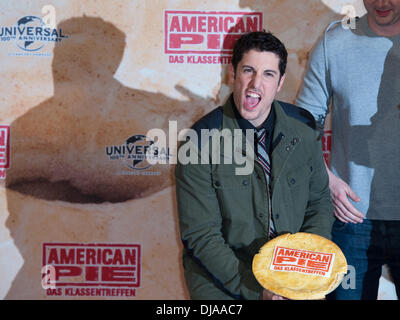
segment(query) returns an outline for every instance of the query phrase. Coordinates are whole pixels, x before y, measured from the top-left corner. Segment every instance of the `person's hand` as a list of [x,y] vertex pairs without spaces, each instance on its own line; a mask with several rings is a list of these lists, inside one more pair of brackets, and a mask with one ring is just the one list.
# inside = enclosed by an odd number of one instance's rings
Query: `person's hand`
[[263,292],[262,299],[265,300],[288,300],[288,299],[279,295],[277,295],[268,290],[264,289]]
[[359,211],[355,208],[349,200],[350,199],[359,203],[360,199],[356,193],[352,190],[348,184],[338,177],[336,176],[327,168],[328,173],[329,177],[329,186],[334,207],[334,213],[337,218],[341,221],[345,223],[351,222],[352,223],[359,223],[363,222],[364,215]]

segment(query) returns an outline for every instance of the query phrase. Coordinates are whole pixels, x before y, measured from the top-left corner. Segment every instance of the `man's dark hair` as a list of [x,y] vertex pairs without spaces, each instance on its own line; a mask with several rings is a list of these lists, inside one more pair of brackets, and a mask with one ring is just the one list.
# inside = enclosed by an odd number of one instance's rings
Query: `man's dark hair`
[[274,36],[271,32],[260,31],[258,32],[253,32],[247,33],[241,36],[236,42],[234,46],[232,59],[232,63],[235,74],[237,66],[242,59],[244,54],[253,49],[257,51],[262,52],[266,51],[275,53],[279,58],[279,65],[280,77],[282,77],[285,73],[287,61],[287,51],[284,45],[278,38]]

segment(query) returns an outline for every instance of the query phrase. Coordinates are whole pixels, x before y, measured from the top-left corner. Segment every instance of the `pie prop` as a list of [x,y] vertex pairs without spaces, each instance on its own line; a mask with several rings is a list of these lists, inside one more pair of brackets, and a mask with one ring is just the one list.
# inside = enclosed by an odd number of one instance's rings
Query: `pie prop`
[[269,241],[260,248],[259,253],[254,256],[252,267],[253,274],[259,283],[266,289],[276,294],[287,298],[296,300],[317,299],[324,299],[326,294],[334,290],[341,282],[347,271],[347,262],[344,255],[338,246],[331,241],[321,236],[313,234],[300,232],[293,234],[285,234],[277,237]]

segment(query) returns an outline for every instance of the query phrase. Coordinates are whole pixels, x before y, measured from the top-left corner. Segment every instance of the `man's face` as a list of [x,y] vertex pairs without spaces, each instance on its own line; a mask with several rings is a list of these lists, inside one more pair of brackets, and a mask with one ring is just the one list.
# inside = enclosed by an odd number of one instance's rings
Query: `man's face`
[[233,84],[233,95],[235,104],[242,117],[246,119],[256,127],[260,126],[267,118],[271,109],[271,105],[276,95],[280,90],[283,84],[285,76],[280,77],[279,64],[279,58],[275,53],[262,51],[251,50],[244,54],[242,59],[238,64],[235,71],[230,64],[230,80]]
[[372,29],[375,31],[374,27],[380,29],[387,27],[392,28],[397,28],[397,31],[400,32],[400,0],[364,0],[364,5],[368,13],[368,20]]

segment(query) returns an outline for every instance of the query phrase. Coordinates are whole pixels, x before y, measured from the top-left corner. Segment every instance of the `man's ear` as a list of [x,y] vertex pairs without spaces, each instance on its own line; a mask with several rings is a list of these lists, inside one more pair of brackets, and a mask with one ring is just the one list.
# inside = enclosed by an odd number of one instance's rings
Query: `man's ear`
[[277,91],[278,93],[281,89],[285,80],[286,74],[287,73],[283,74],[280,80],[280,82],[277,89]]
[[234,84],[235,76],[235,71],[233,65],[231,64],[233,63],[229,64],[228,70],[229,80],[230,84]]

